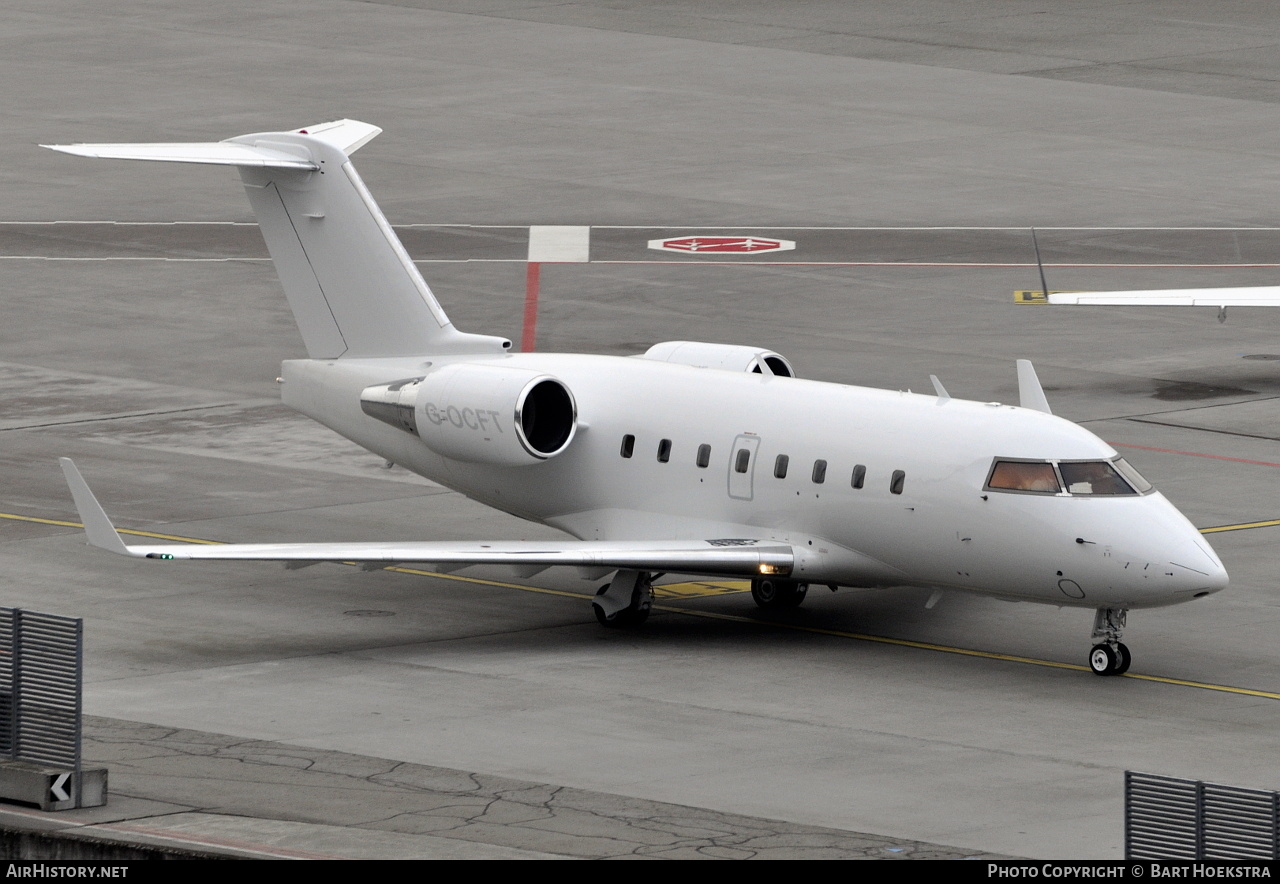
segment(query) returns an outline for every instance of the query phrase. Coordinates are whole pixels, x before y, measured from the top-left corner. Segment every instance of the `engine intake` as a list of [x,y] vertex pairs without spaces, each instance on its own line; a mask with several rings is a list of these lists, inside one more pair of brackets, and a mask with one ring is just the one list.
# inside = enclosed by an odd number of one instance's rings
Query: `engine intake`
[[722,370],[763,374],[785,377],[796,377],[790,362],[776,352],[748,346],[685,341],[669,341],[653,345],[643,354],[643,358],[698,367]]
[[567,386],[555,377],[527,370],[480,364],[446,365],[424,376],[366,388],[361,395],[361,409],[368,415],[417,436],[436,453],[456,460],[507,465],[522,465],[539,462],[561,454],[571,443],[577,428],[576,402]]

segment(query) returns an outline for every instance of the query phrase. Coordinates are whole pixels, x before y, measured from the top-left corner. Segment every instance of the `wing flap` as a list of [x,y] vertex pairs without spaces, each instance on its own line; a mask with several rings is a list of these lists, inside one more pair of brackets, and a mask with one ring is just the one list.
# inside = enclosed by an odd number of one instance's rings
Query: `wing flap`
[[316,562],[324,561],[391,564],[414,563],[441,566],[498,565],[516,567],[531,574],[549,567],[571,567],[640,570],[723,575],[789,574],[794,564],[794,553],[789,545],[743,540],[734,541],[742,545],[727,547],[723,539],[689,541],[561,541],[552,543],[523,541],[485,543],[469,542],[382,542],[246,544],[166,544],[125,546],[124,553],[132,556],[159,559],[190,560]]

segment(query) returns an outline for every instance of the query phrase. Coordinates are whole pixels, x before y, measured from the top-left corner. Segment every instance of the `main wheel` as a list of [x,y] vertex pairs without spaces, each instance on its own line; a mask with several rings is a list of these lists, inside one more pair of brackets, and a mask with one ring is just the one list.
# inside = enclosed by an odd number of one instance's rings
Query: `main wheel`
[[1119,656],[1108,644],[1098,644],[1093,647],[1090,653],[1089,661],[1091,670],[1098,676],[1108,676],[1120,673],[1119,666],[1121,661]]
[[798,607],[807,595],[808,585],[794,581],[775,580],[768,578],[761,578],[752,581],[752,596],[757,605],[763,608],[781,609]]
[[[593,602],[593,611],[599,624],[607,628],[627,628],[640,626],[647,620],[650,612],[650,605],[645,591],[638,587],[633,594],[630,606],[610,616],[606,615],[602,605]],[[597,596],[604,595],[609,589],[612,584],[605,584],[596,591]]]
[[1130,651],[1126,645],[1118,642],[1117,647],[1119,658],[1117,666],[1114,674],[1119,675],[1126,673],[1129,669],[1132,659]]

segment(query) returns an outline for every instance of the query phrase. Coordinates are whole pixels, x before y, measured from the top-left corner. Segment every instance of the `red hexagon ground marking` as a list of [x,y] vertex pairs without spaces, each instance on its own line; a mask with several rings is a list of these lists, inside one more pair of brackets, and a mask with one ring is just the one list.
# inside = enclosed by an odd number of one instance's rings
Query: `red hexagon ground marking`
[[757,254],[793,250],[796,242],[765,237],[734,235],[717,235],[697,236],[689,235],[648,241],[648,248],[656,250],[697,254]]

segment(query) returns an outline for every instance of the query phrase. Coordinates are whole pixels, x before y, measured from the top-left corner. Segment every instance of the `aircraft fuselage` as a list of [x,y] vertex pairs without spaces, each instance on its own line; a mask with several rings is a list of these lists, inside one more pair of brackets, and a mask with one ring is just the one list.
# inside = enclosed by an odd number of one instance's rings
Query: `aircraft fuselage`
[[[295,360],[284,363],[284,402],[401,466],[493,507],[564,530],[583,541],[629,538],[749,538],[787,543],[797,551],[796,580],[852,586],[899,585],[960,588],[1004,597],[1080,607],[1148,607],[1178,603],[1225,586],[1223,566],[1193,526],[1157,491],[1114,496],[1014,493],[983,488],[996,458],[1053,461],[1109,461],[1116,451],[1087,430],[1052,415],[1018,407],[756,374],[703,369],[636,358],[559,354],[514,354],[490,359]],[[416,436],[370,417],[359,408],[363,388],[432,372],[453,363],[498,365],[552,375],[571,390],[577,406],[578,431],[562,454],[523,465],[504,466],[440,456]],[[477,435],[510,432],[508,414],[462,401],[430,416]]]

